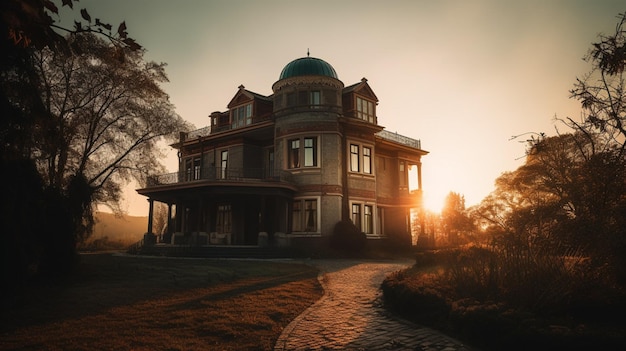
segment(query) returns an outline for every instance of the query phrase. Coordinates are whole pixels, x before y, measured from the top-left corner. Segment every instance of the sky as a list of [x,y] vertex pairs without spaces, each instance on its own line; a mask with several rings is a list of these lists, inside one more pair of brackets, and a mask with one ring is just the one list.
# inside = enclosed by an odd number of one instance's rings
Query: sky
[[[527,135],[511,140],[514,135],[543,132],[549,135],[568,131],[556,118],[580,118],[580,104],[568,96],[577,77],[581,77],[592,68],[582,59],[599,34],[614,34],[618,14],[626,11],[626,2],[610,0],[388,0],[382,1],[360,0],[122,0],[81,0],[76,5],[75,17],[80,8],[87,8],[92,17],[116,25],[125,20],[129,34],[146,49],[145,59],[165,63],[170,82],[163,86],[179,115],[198,128],[208,126],[210,112],[227,110],[226,106],[241,85],[259,94],[270,95],[283,67],[293,60],[310,54],[331,64],[346,87],[365,78],[379,99],[377,110],[378,123],[386,129],[421,141],[422,148],[430,153],[422,159],[423,190],[427,208],[439,212],[446,195],[451,191],[464,195],[467,207],[477,204],[494,189],[494,180],[504,172],[514,170],[523,163]],[[130,215],[147,216],[148,202],[129,185],[124,206]],[[172,173],[176,170],[176,153],[172,152],[164,162]]]

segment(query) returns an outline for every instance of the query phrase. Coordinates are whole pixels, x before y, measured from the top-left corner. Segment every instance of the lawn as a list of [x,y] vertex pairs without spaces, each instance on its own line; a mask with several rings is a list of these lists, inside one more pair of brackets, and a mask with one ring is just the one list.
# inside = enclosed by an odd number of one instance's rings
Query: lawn
[[317,278],[318,270],[303,264],[262,261],[156,258],[93,254],[82,255],[79,271],[62,283],[32,282],[24,293],[22,306],[3,313],[1,322],[0,349],[9,350],[270,350],[286,325],[321,296],[323,292]]

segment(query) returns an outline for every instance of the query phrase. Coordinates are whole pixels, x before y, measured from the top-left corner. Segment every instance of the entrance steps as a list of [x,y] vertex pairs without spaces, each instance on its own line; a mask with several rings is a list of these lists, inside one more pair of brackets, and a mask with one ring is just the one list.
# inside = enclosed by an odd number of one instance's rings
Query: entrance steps
[[156,244],[157,245],[144,245],[136,251],[137,254],[155,256],[183,257],[206,258],[253,259],[269,259],[292,258],[289,248],[283,247],[240,246],[228,245],[198,246]]

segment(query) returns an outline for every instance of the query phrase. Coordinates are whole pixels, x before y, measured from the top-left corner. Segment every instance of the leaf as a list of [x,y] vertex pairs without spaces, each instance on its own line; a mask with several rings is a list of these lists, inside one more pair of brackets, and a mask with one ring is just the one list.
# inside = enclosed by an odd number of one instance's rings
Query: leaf
[[67,6],[71,8],[72,10],[73,8],[73,0],[62,0],[62,6]]
[[131,50],[136,51],[141,49],[142,48],[141,45],[137,44],[135,40],[131,38],[126,38],[122,41],[127,45],[128,45]]
[[56,14],[58,14],[58,9],[56,5],[54,3],[49,0],[45,0],[44,2],[44,6],[50,11]]
[[81,9],[80,11],[81,15],[86,21],[91,22],[91,18],[86,9]]
[[126,30],[127,28],[124,20],[123,22],[121,22],[119,26],[117,31],[120,37],[122,38],[126,38],[127,36]]

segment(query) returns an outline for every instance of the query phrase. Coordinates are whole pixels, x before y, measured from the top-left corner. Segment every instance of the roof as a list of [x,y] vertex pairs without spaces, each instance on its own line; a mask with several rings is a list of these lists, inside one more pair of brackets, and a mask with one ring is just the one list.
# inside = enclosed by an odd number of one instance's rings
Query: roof
[[317,76],[326,76],[338,79],[337,73],[331,65],[325,61],[314,57],[307,56],[292,61],[285,66],[281,72],[279,80],[292,77],[312,75]]

